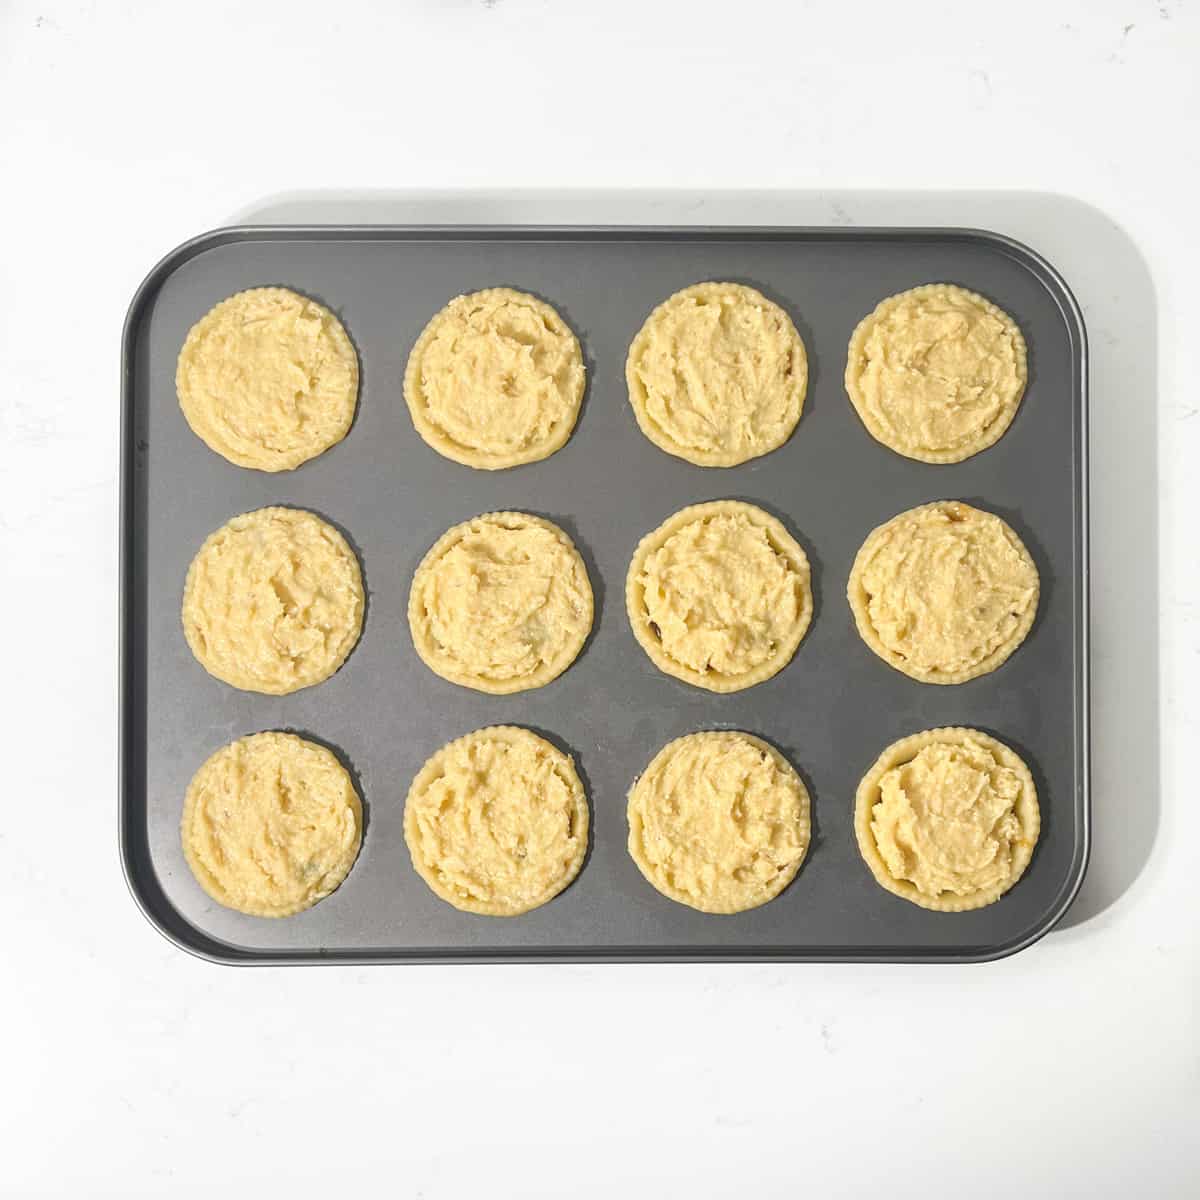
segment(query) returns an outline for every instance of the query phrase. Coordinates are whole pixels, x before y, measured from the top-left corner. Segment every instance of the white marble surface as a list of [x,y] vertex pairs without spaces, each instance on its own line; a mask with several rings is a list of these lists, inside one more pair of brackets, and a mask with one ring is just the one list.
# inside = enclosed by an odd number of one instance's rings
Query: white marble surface
[[[0,530],[7,764],[0,832],[1,1024],[0,1195],[19,1197],[325,1196],[341,1187],[410,1197],[773,1196],[1192,1196],[1200,1193],[1197,888],[1200,854],[1194,823],[1200,629],[1195,521],[1200,409],[1192,361],[1200,319],[1198,7],[1175,0],[972,4],[539,2],[172,4],[9,0],[0,9],[0,364]],[[233,219],[927,222],[987,225],[1029,240],[1069,276],[1087,311],[1093,350],[1095,862],[1081,898],[1060,929],[1012,960],[972,968],[732,966],[228,970],[189,959],[152,932],[126,894],[115,851],[118,336],[126,302],[150,264],[184,237]]]

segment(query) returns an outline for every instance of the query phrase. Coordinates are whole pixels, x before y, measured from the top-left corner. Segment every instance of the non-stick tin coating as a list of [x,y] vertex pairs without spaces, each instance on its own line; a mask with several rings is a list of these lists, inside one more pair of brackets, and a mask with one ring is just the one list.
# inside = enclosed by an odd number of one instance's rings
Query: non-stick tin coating
[[[179,247],[152,271],[131,304],[123,345],[121,854],[131,891],[151,921],[187,950],[227,963],[608,960],[980,960],[1012,953],[1044,934],[1072,900],[1088,851],[1085,336],[1079,311],[1060,277],[1030,250],[993,234],[964,230],[390,228],[272,228],[220,229]],[[778,515],[799,539],[813,564],[815,619],[793,662],[769,682],[730,696],[707,694],[658,672],[634,641],[624,611],[624,574],[638,538],[680,507],[724,496],[749,500]],[[412,869],[401,828],[407,786],[428,755],[462,733],[495,723],[527,725],[573,753],[593,805],[592,846],[578,881],[548,905],[514,920],[464,915],[435,897]],[[369,595],[363,639],[342,670],[326,683],[283,698],[240,693],[209,677],[191,656],[180,629],[180,595],[188,562],[207,534],[235,514],[269,504],[302,505],[339,525],[360,553]],[[1032,767],[1042,805],[1042,837],[1028,874],[997,904],[961,915],[924,911],[878,888],[859,858],[851,825],[856,784],[882,749],[899,736],[946,724],[977,726],[1010,743]],[[999,671],[959,686],[920,685],[884,665],[857,637],[844,593],[852,558],[869,530],[901,510],[938,498],[959,498],[999,513],[1022,535],[1042,575],[1041,609],[1028,641]],[[557,521],[582,549],[596,591],[596,628],[579,661],[549,687],[504,698],[479,694],[435,678],[414,653],[405,619],[409,582],[423,553],[446,528],[480,511],[524,509]],[[329,744],[356,774],[368,812],[361,856],[343,887],[307,913],[276,922],[243,916],[212,903],[188,873],[177,831],[185,786],[204,758],[232,738],[263,729],[290,729]],[[625,794],[661,745],[690,730],[740,728],[772,740],[802,772],[814,800],[814,842],[798,879],[774,902],[736,916],[708,916],[664,899],[642,877],[626,851]],[[626,348],[651,308],[679,287],[707,279],[748,282],[788,309],[807,344],[810,378],[802,420],[782,449],[734,469],[701,469],[664,454],[639,433],[625,393]],[[174,393],[175,358],[190,325],[229,293],[259,285],[284,285],[318,298],[341,316],[361,355],[362,383],[357,420],[345,441],[297,470],[274,475],[236,468],[207,449],[187,428]],[[500,284],[532,292],[552,303],[581,337],[589,375],[584,407],[572,440],[549,460],[502,472],[475,471],[441,458],[415,434],[401,391],[407,354],[429,317],[454,295]],[[841,384],[848,340],[856,322],[886,295],[929,281],[950,281],[984,293],[1016,318],[1030,343],[1030,382],[1016,421],[996,446],[953,467],[913,463],[876,443],[860,425]]]

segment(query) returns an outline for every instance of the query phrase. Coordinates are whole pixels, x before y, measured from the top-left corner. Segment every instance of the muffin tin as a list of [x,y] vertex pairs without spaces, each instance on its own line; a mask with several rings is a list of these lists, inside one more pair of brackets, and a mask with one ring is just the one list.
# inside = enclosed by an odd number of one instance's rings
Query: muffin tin
[[[120,850],[131,892],[151,922],[183,949],[222,963],[661,960],[970,961],[1003,957],[1037,940],[1067,908],[1084,874],[1088,844],[1086,341],[1081,313],[1061,277],[1030,249],[990,232],[936,229],[847,229],[273,227],[222,229],[185,243],[156,266],[134,296],[123,335]],[[731,696],[706,693],[658,672],[635,642],[624,613],[624,573],[639,538],[679,508],[719,497],[749,500],[780,517],[805,548],[813,568],[815,618],[792,663],[769,681]],[[511,920],[470,915],[439,901],[413,870],[402,835],[403,800],[416,770],[445,742],[486,724],[524,724],[572,753],[590,795],[593,841],[579,879],[544,907]],[[306,507],[338,525],[360,554],[369,597],[362,640],[339,673],[321,685],[281,698],[239,692],[208,676],[190,655],[180,627],[180,597],[188,563],[205,536],[235,514],[273,503]],[[977,726],[1011,745],[1032,767],[1044,823],[1032,865],[1014,890],[988,908],[956,915],[925,911],[882,890],[859,858],[853,834],[854,788],[883,748],[901,736],[939,725]],[[884,665],[858,638],[844,593],[851,561],[869,530],[902,510],[940,498],[959,498],[1004,516],[1031,550],[1042,579],[1041,609],[1028,640],[1000,670],[958,686],[921,685]],[[265,729],[290,730],[330,745],[355,774],[367,811],[362,853],[342,888],[309,911],[283,920],[260,920],[220,908],[199,889],[181,856],[178,825],[187,780],[211,752],[237,736]],[[734,916],[705,915],[664,899],[643,879],[626,851],[625,798],[632,781],[668,740],[704,728],[742,729],[772,741],[801,772],[813,797],[814,841],[798,878],[772,903]],[[483,696],[433,676],[412,648],[405,617],[410,579],[423,554],[449,526],[491,510],[533,511],[560,524],[584,554],[597,598],[595,628],[579,660],[550,686],[510,696]],[[625,352],[648,312],[674,290],[705,279],[747,282],[787,309],[806,342],[810,376],[804,415],[782,449],[733,469],[702,469],[663,453],[640,434],[625,393]],[[342,443],[296,470],[273,475],[232,467],[188,430],[174,392],[175,359],[191,324],[226,295],[256,285],[284,285],[315,297],[340,315],[361,356],[362,382],[356,423]],[[549,459],[503,472],[474,471],[438,456],[414,431],[401,390],[407,354],[430,316],[455,294],[501,284],[532,292],[552,303],[581,338],[589,376],[583,410],[571,441]],[[1013,426],[994,447],[958,465],[933,466],[907,460],[876,443],[861,426],[841,384],[852,329],[884,296],[935,280],[957,283],[988,296],[1019,321],[1030,347],[1030,384]]]

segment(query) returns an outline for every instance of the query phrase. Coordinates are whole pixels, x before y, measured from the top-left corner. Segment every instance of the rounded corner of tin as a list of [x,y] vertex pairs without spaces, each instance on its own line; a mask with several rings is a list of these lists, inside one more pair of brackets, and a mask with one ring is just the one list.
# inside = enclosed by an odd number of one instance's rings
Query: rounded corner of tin
[[[200,937],[190,938],[182,931],[191,927],[183,916],[164,895],[156,897],[148,893],[140,868],[133,858],[122,823],[119,849],[122,874],[131,899],[149,926],[170,944],[194,958],[217,965],[230,966],[246,965],[252,959],[242,959],[237,954],[228,952],[218,943]],[[175,918],[174,924],[159,910],[164,904]]]
[[132,336],[139,322],[146,303],[167,278],[187,262],[209,249],[247,234],[246,227],[224,225],[186,239],[157,260],[144,276],[136,288],[127,307],[123,324],[123,345],[128,355]]
[[1032,925],[1011,939],[958,961],[983,964],[1003,960],[1028,949],[1052,932],[1069,910],[1076,899],[1084,881],[1090,857],[1090,832],[1085,820],[1079,825],[1080,835],[1067,879],[1052,903]]
[[949,231],[968,241],[990,246],[1022,265],[1051,293],[1064,315],[1078,344],[1081,357],[1086,359],[1087,339],[1086,324],[1081,305],[1061,271],[1047,256],[1022,239],[993,230],[976,227],[962,227]]

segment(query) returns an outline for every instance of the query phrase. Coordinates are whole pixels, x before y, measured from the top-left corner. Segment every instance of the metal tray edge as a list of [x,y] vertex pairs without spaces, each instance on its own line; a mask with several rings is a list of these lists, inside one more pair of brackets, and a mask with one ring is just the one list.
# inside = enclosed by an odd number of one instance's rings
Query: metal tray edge
[[[1021,241],[993,231],[969,227],[911,226],[646,226],[328,225],[240,225],[215,228],[178,244],[152,267],[133,294],[123,324],[121,345],[118,657],[118,845],[122,873],[131,897],[149,924],[174,946],[203,961],[225,966],[256,966],[532,963],[733,963],[740,962],[961,964],[995,962],[1028,948],[1048,934],[1066,912],[1082,887],[1091,853],[1090,734],[1090,525],[1089,521],[1088,352],[1086,326],[1080,305],[1063,277],[1045,257]],[[530,240],[576,236],[608,238],[670,236],[674,238],[821,237],[877,240],[931,238],[990,243],[1035,275],[1058,304],[1072,340],[1079,379],[1079,450],[1076,466],[1080,508],[1075,530],[1079,570],[1073,573],[1078,636],[1076,741],[1078,829],[1070,876],[1055,902],[1032,928],[1006,944],[975,952],[932,955],[893,954],[880,947],[870,952],[803,954],[748,948],[745,954],[690,949],[676,953],[667,948],[639,951],[626,948],[483,954],[453,952],[442,955],[312,951],[307,953],[243,951],[200,933],[162,895],[150,896],[134,862],[129,827],[129,760],[132,622],[131,602],[132,520],[134,509],[134,420],[131,383],[133,341],[146,304],[158,287],[186,261],[216,246],[250,237],[365,238],[394,235],[479,237],[502,234]]]

